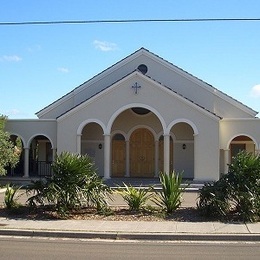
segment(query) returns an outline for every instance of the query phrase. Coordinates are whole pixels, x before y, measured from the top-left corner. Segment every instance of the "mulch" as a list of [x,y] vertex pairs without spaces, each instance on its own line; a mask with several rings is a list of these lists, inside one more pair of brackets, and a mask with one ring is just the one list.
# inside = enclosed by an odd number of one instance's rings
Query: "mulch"
[[52,207],[48,206],[40,206],[36,208],[31,208],[27,206],[21,206],[11,209],[3,208],[5,207],[0,208],[0,217],[12,219],[31,219],[35,220],[62,219],[87,220],[98,220],[121,221],[170,221],[193,222],[206,222],[210,220],[200,215],[197,209],[193,207],[181,207],[172,213],[171,214],[167,214],[164,212],[153,209],[144,209],[140,211],[131,211],[126,207],[111,207],[109,211],[101,214],[96,211],[96,209],[88,207],[72,211],[65,216],[60,216]]

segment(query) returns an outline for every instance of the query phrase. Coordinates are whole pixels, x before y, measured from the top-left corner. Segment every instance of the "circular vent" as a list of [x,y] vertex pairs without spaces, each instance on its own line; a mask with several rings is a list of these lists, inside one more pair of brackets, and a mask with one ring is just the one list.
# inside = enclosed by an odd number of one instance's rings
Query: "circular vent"
[[142,64],[138,66],[138,69],[141,73],[146,74],[148,70],[147,66],[144,64]]
[[139,107],[134,107],[133,109],[132,107],[132,111],[137,114],[140,115],[145,115],[149,113],[151,111],[145,108]]

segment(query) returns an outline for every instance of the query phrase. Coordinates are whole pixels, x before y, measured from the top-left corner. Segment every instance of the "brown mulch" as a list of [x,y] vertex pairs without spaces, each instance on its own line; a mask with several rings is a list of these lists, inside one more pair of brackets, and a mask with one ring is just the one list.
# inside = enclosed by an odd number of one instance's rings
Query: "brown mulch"
[[200,222],[211,221],[200,215],[196,208],[190,207],[183,207],[179,208],[174,212],[170,214],[167,214],[160,211],[152,210],[132,211],[125,207],[116,207],[112,208],[109,212],[101,214],[92,208],[83,208],[76,211],[73,211],[64,217],[57,214],[52,208],[47,206],[43,207],[38,207],[34,209],[25,206],[21,206],[13,209],[0,208],[0,217],[3,217],[11,219],[29,219],[40,220],[57,219],[94,220],[126,221],[170,221],[193,222]]

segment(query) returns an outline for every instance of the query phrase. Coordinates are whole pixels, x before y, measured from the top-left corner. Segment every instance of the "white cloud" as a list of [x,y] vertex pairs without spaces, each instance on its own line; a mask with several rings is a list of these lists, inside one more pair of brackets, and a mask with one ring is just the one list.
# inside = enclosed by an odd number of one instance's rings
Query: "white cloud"
[[250,96],[254,98],[260,98],[260,84],[253,86],[250,92]]
[[58,71],[64,73],[68,73],[69,71],[69,69],[68,68],[60,67],[59,66]]
[[14,116],[22,114],[21,113],[19,110],[14,108],[15,109],[13,109],[6,111],[5,110],[5,115],[10,116]]
[[42,50],[42,49],[41,45],[37,44],[38,45],[34,45],[27,48],[27,51],[31,53],[37,52]]
[[114,43],[104,41],[94,40],[93,43],[96,49],[98,49],[105,52],[108,51],[113,51],[117,49],[117,45]]
[[13,62],[18,62],[22,60],[22,58],[16,55],[11,55],[7,56],[9,55],[5,55],[1,57],[0,56],[0,61]]

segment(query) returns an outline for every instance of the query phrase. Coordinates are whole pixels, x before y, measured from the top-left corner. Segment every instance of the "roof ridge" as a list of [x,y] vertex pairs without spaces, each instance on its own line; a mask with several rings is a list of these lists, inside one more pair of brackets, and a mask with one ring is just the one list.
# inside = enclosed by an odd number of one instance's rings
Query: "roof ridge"
[[240,104],[249,109],[257,114],[258,112],[253,109],[240,101],[236,99],[224,92],[217,88],[205,81],[196,76],[189,72],[176,65],[160,56],[159,55],[154,53],[149,50],[144,48],[147,51],[153,55],[167,63],[172,66],[183,72],[199,81],[211,88],[214,90],[212,91],[216,90],[222,94],[223,95],[227,97]]

